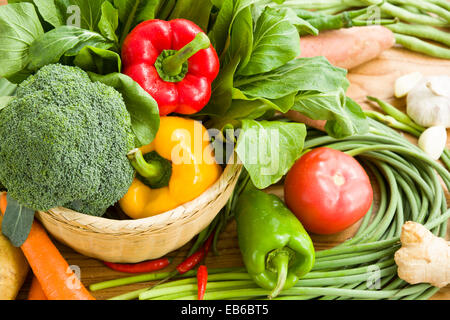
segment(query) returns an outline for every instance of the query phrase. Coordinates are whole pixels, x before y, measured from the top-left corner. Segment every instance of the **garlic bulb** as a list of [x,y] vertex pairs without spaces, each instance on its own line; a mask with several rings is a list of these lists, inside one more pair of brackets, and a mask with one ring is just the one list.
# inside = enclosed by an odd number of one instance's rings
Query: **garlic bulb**
[[395,83],[395,97],[400,98],[401,98],[407,95],[420,81],[423,77],[423,75],[419,72],[414,72],[402,76],[397,79]]
[[427,129],[423,132],[419,138],[418,143],[419,147],[433,159],[436,160],[440,158],[446,146],[447,136],[446,128],[443,126],[435,126]]
[[450,76],[429,76],[422,79],[407,95],[407,114],[418,124],[425,127],[439,126],[450,127]]

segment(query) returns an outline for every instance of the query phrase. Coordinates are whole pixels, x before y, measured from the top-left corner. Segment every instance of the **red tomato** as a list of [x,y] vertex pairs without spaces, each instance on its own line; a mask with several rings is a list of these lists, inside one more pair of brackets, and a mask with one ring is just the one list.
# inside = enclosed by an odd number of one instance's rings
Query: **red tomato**
[[342,231],[362,218],[369,210],[373,200],[373,190],[368,175],[357,160],[343,152],[329,148],[321,147],[308,152],[299,159],[290,170],[285,180],[284,193],[286,204],[302,223],[305,228],[310,232],[318,234],[332,234]]

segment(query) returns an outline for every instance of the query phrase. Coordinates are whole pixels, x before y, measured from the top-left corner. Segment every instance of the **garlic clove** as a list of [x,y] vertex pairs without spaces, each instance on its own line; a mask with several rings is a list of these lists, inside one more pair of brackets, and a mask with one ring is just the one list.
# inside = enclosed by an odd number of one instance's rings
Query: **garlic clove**
[[450,98],[450,86],[448,81],[443,81],[442,82],[443,78],[438,76],[433,76],[435,77],[429,77],[427,80],[426,85],[427,87],[434,95],[443,97]]
[[400,98],[404,97],[405,96],[422,80],[423,76],[420,72],[414,72],[402,76],[397,79],[395,83],[395,97]]
[[423,132],[419,138],[418,143],[419,147],[433,159],[438,160],[441,156],[446,146],[447,136],[447,132],[445,126],[435,126],[427,129]]

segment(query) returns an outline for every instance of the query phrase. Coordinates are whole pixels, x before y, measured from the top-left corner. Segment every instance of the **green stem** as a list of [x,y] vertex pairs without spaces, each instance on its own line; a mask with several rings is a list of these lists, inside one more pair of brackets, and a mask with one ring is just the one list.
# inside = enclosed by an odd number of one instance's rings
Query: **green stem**
[[449,2],[446,0],[427,0],[430,2],[434,4],[442,7],[449,11],[450,11],[450,2]]
[[132,165],[139,174],[143,177],[147,179],[150,184],[157,184],[161,180],[165,173],[164,168],[161,162],[156,160],[150,161],[152,162],[147,162],[144,158],[141,149],[133,149],[127,155]]
[[373,252],[366,254],[360,256],[342,259],[337,259],[333,261],[323,261],[316,262],[312,270],[315,271],[320,270],[324,270],[332,268],[341,267],[360,264],[378,260],[385,256],[392,254],[400,247],[396,245],[391,248],[386,249]]
[[399,20],[397,19],[381,19],[370,21],[372,20],[364,20],[354,19],[356,20],[352,20],[352,26],[363,26],[382,25],[392,25],[398,23]]
[[398,23],[396,24],[389,25],[386,27],[393,32],[405,35],[414,36],[414,37],[427,39],[439,42],[445,45],[450,46],[450,35],[449,33],[430,26],[421,25],[417,25],[402,23]]
[[416,137],[419,137],[421,133],[417,130],[410,126],[402,122],[397,121],[394,117],[387,115],[382,114],[378,112],[370,110],[365,110],[364,112],[366,116],[384,123],[389,126],[393,128],[407,132],[411,134]]
[[[369,271],[372,270],[368,267],[366,267],[366,272],[364,273],[339,277],[334,278],[330,277],[318,279],[302,279],[297,282],[296,287],[303,287],[301,286],[310,287],[317,287],[331,285],[331,286],[356,282],[362,281],[366,281],[374,275]],[[398,266],[394,265],[389,267],[379,270],[379,276],[382,277],[395,274]]]
[[391,239],[385,240],[368,243],[358,244],[350,246],[341,247],[337,247],[330,249],[319,251],[316,252],[316,259],[318,260],[322,257],[338,255],[346,253],[361,252],[366,251],[377,248],[378,249],[389,247],[393,245],[399,241],[399,238],[393,238]]
[[[363,290],[343,289],[333,288],[311,287],[295,287],[282,291],[282,295],[292,296],[295,295],[302,297],[306,295],[316,296],[317,295],[326,295],[341,296],[364,299],[383,299],[395,296],[401,297],[416,293],[430,286],[424,284],[422,285],[415,285],[399,291],[397,290],[382,290],[378,291],[372,290]],[[270,291],[257,288],[242,289],[234,289],[205,293],[205,300],[218,300],[230,298],[265,296],[270,293]],[[195,300],[197,295],[188,295],[177,299],[178,300]]]
[[401,45],[406,48],[410,50],[425,54],[431,56],[444,59],[450,59],[450,49],[444,48],[428,42],[419,39],[411,36],[403,35],[398,33],[394,33],[395,35],[396,43]]
[[424,131],[426,129],[421,126],[417,124],[406,114],[402,112],[398,109],[392,105],[375,97],[369,96],[366,97],[370,101],[377,103],[378,105],[384,112],[398,121],[403,123],[413,128],[420,133]]
[[432,3],[426,2],[428,1],[406,0],[389,0],[393,3],[396,4],[400,4],[407,5],[415,7],[424,12],[430,12],[435,14],[439,16],[449,22],[450,22],[450,12],[447,10],[439,6]]
[[[438,18],[410,12],[404,9],[391,4],[385,1],[381,6],[381,10],[395,18],[396,17],[406,22],[419,24],[435,26],[447,26],[447,21]],[[375,1],[372,0],[367,0],[371,3]]]
[[[170,294],[174,294],[179,292],[186,291],[197,290],[197,284],[196,283],[192,284],[187,284],[179,286],[158,288],[154,288],[140,294],[139,297],[140,300],[146,300],[157,297]],[[208,282],[206,288],[207,290],[216,289],[235,288],[253,286],[255,281],[251,280],[240,280],[238,281],[230,281],[212,282]]]
[[353,0],[288,0],[283,2],[281,6],[300,9],[306,9],[310,10],[312,9],[316,10],[331,9],[344,6],[351,7],[359,7],[364,6],[365,1]]
[[128,17],[123,30],[122,33],[119,44],[120,44],[120,48],[121,48],[126,37],[130,32],[132,24],[136,15],[137,9],[140,3],[140,0],[136,1]]
[[181,73],[184,63],[191,57],[199,51],[208,48],[210,45],[210,41],[208,37],[205,33],[201,32],[196,35],[194,39],[174,54],[166,58],[162,62],[162,68],[165,73],[170,76],[175,76]]
[[369,267],[377,267],[381,269],[387,267],[394,265],[395,263],[394,259],[390,259],[385,261],[369,265],[350,269],[344,269],[329,271],[312,271],[305,275],[300,281],[305,280],[315,279],[332,278],[342,277],[347,276],[365,273],[367,273]]
[[[96,291],[109,288],[121,286],[131,284],[144,282],[151,281],[161,280],[169,276],[172,272],[163,272],[159,273],[150,273],[133,276],[116,279],[106,281],[93,284],[90,285],[89,288],[92,291]],[[193,271],[191,275],[196,275]]]
[[269,297],[271,299],[279,295],[279,294],[283,289],[287,278],[289,261],[289,254],[282,252],[284,251],[279,251],[276,256],[272,258],[271,262],[273,265],[277,270],[277,283],[275,287],[270,294]]

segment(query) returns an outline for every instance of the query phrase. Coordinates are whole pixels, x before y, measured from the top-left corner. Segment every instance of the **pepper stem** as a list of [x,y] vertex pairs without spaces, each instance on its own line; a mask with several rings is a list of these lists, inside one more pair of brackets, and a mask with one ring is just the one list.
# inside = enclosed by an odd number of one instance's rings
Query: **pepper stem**
[[140,175],[145,178],[151,183],[157,184],[161,179],[164,175],[164,169],[163,164],[159,161],[155,160],[148,163],[144,158],[141,150],[137,148],[130,151],[127,155],[131,163],[131,164]]
[[170,76],[176,76],[182,72],[183,65],[186,61],[200,50],[208,48],[210,45],[210,41],[208,37],[204,32],[201,32],[196,35],[194,39],[174,54],[164,59],[162,63],[162,68],[165,73]]
[[284,251],[279,251],[274,257],[273,255],[271,262],[273,266],[277,271],[277,284],[268,297],[270,299],[275,298],[281,292],[284,287],[287,277],[290,257],[289,253],[288,253]]

